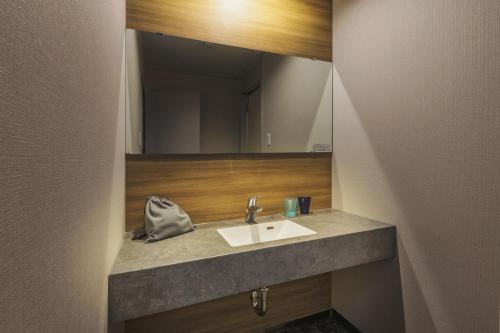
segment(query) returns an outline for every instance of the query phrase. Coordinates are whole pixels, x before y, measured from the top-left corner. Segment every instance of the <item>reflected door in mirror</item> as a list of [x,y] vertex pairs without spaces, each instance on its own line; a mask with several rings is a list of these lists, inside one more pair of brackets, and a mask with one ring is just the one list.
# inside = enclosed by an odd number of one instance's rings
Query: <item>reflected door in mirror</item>
[[247,120],[247,153],[258,153],[262,152],[262,133],[261,94],[261,90],[257,89],[249,95],[248,99]]

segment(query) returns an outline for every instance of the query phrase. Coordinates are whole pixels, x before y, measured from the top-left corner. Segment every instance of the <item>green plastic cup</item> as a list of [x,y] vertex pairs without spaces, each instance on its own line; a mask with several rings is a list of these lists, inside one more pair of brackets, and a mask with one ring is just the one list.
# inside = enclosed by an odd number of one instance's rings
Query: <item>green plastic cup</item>
[[297,197],[293,197],[295,198],[285,198],[284,200],[285,216],[290,218],[295,217],[296,217],[297,205],[298,202]]

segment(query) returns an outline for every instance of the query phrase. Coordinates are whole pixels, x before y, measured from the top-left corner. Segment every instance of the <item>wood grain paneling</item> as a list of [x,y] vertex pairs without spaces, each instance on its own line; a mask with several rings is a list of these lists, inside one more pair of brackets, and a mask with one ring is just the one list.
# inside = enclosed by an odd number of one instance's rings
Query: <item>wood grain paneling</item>
[[157,156],[127,155],[126,168],[126,231],[136,230],[144,225],[144,208],[147,197],[151,195],[165,196],[177,203],[189,214],[194,223],[210,222],[244,217],[247,198],[252,195],[258,195],[258,204],[264,207],[263,215],[283,212],[283,199],[288,196],[308,195],[312,197],[312,209],[331,208],[331,153],[300,154],[238,154],[170,156]]
[[259,332],[264,328],[283,323],[329,309],[330,305],[330,292],[331,288],[330,273],[271,286],[269,290],[268,313],[262,317],[257,316],[254,312],[249,299],[250,293],[248,292],[198,304],[191,306],[131,320],[125,322],[125,333],[159,333],[167,332],[171,333],[182,332],[198,333],[205,332],[230,333]]
[[187,38],[287,55],[294,55],[331,61],[332,23],[332,0],[192,0],[188,1],[170,0],[127,0],[127,27],[134,29],[151,32],[159,32],[170,35]]

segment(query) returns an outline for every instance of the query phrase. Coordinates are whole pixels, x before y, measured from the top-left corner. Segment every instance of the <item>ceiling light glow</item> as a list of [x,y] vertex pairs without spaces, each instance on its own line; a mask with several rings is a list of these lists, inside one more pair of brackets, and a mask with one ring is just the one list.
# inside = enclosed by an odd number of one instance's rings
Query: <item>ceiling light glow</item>
[[244,9],[246,0],[219,0],[219,5],[222,10],[228,12],[236,13],[238,12],[242,12]]

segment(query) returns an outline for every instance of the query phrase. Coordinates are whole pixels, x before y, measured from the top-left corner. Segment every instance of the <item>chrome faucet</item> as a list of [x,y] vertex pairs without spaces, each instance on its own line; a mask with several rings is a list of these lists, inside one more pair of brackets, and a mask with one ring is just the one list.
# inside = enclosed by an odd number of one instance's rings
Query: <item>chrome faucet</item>
[[257,199],[254,195],[248,199],[247,204],[247,208],[245,218],[245,222],[248,224],[252,224],[256,223],[255,221],[255,217],[257,213],[262,211],[264,209],[261,207],[257,207]]

